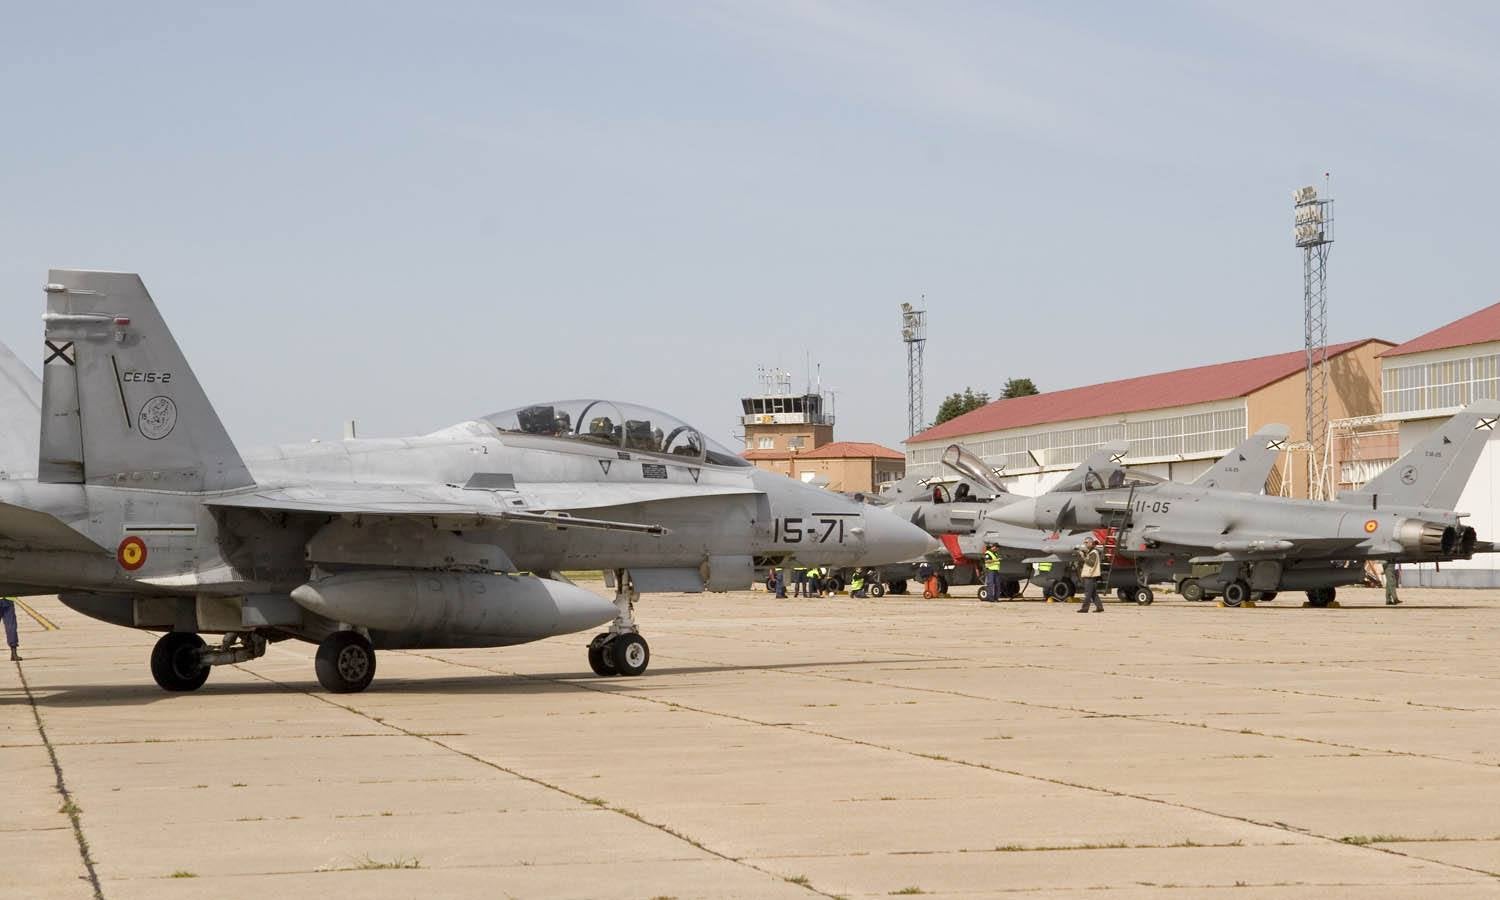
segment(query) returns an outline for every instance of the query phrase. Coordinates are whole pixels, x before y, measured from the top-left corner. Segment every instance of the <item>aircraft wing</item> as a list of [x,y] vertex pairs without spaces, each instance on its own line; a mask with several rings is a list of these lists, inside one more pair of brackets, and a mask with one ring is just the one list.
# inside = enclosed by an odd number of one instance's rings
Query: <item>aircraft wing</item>
[[1159,546],[1179,547],[1191,550],[1213,551],[1221,556],[1197,558],[1193,561],[1226,561],[1303,556],[1313,554],[1332,553],[1359,545],[1365,540],[1351,537],[1323,538],[1246,534],[1224,534],[1146,527],[1138,540]]
[[205,502],[211,507],[328,515],[408,516],[441,519],[458,522],[484,520],[557,527],[593,528],[659,534],[666,533],[662,526],[571,515],[570,510],[599,509],[667,500],[760,493],[752,488],[726,485],[545,483],[490,482],[471,480],[470,486],[338,483],[265,488],[213,498]]
[[[365,486],[351,485],[265,489],[207,500],[207,506],[222,509],[243,509],[319,515],[354,515],[431,518],[456,523],[486,521],[545,526],[587,528],[657,534],[667,533],[664,526],[575,516],[567,513],[530,509],[521,501],[511,509],[491,492],[470,492],[452,489],[441,492],[410,486],[391,485]],[[472,496],[451,496],[460,492]]]

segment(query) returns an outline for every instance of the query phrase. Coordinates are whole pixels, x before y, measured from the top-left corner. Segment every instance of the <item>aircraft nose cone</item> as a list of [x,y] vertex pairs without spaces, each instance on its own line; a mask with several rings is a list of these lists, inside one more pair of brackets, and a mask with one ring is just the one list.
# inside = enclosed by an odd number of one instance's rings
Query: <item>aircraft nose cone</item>
[[1038,528],[1037,515],[1037,505],[1035,499],[1027,498],[1006,505],[996,510],[989,510],[985,517],[1000,523],[1027,528]]
[[886,565],[917,559],[941,547],[940,543],[928,533],[886,509],[870,506],[864,512],[865,546],[863,563],[867,565]]

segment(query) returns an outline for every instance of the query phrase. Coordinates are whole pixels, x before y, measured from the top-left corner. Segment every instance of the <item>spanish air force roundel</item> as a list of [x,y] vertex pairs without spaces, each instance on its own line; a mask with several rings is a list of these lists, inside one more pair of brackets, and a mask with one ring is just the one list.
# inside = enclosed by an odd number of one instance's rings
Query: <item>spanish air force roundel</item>
[[138,536],[129,536],[121,541],[117,549],[117,561],[120,566],[127,571],[136,571],[144,565],[148,554],[145,542]]

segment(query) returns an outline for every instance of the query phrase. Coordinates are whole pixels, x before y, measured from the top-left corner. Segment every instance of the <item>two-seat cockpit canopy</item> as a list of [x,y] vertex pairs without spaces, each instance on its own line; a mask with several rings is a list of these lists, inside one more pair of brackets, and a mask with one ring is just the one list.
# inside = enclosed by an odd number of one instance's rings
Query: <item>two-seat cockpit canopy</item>
[[544,402],[494,413],[483,418],[502,432],[573,440],[621,450],[663,455],[687,462],[704,462],[715,465],[745,467],[751,465],[738,455],[708,439],[695,428],[665,413],[630,403],[585,399]]
[[1166,479],[1148,473],[1128,470],[1120,466],[1097,469],[1090,468],[1082,472],[1072,472],[1050,490],[1054,492],[1074,492],[1107,490],[1121,488],[1142,487],[1164,483]]

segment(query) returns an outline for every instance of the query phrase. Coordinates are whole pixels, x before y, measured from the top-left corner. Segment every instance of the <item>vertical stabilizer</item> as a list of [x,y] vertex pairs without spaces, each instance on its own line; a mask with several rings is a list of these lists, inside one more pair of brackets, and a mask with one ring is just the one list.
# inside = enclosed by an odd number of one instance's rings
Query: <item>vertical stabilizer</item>
[[1279,455],[1285,450],[1289,432],[1287,425],[1271,424],[1263,427],[1218,461],[1192,483],[1197,486],[1246,493],[1258,493],[1262,491]]
[[174,491],[213,491],[254,483],[213,408],[137,274],[52,269],[47,287],[40,471],[42,481],[102,483]]
[[0,478],[13,478],[30,476],[36,473],[40,423],[41,381],[5,344],[0,344],[0,416],[3,416],[4,428],[0,428]]
[[1486,443],[1495,435],[1500,418],[1500,400],[1481,400],[1473,403],[1455,415],[1424,440],[1357,491],[1342,494],[1338,499],[1340,503],[1377,503],[1382,506],[1425,507],[1450,511],[1454,510]]

